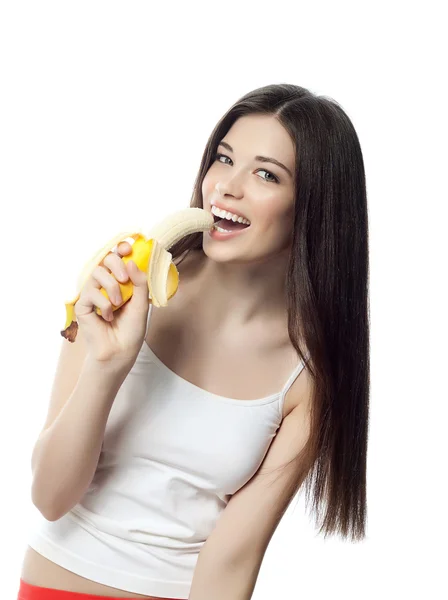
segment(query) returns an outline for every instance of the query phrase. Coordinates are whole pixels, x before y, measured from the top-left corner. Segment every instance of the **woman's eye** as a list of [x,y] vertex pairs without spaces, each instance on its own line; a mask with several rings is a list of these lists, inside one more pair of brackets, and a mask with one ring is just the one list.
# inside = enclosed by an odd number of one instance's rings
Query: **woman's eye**
[[221,159],[219,158],[229,158],[230,161],[230,158],[225,155],[218,153],[217,153],[215,157],[215,160],[216,158],[219,162],[223,162],[219,160]]
[[274,175],[268,171],[265,170],[265,169],[261,169],[258,171],[263,171],[275,179],[271,180],[267,180],[266,178],[266,181],[272,181],[276,183],[278,183],[278,178]]
[[[257,171],[263,171],[273,178],[274,179],[267,179],[263,177],[264,181],[270,182],[279,183],[278,179],[275,175],[268,171],[264,169],[260,169]],[[222,158],[231,160],[229,157],[220,153],[217,153],[214,158],[220,162],[224,161],[219,160]],[[223,162],[224,164],[228,164],[228,163]]]

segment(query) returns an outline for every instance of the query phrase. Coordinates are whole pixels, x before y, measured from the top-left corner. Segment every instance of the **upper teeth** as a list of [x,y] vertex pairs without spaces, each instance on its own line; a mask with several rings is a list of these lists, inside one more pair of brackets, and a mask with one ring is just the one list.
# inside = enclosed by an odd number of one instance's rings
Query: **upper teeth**
[[213,205],[211,209],[211,212],[216,216],[244,224],[246,224],[250,225],[250,221],[242,217],[232,213],[228,211],[222,210]]

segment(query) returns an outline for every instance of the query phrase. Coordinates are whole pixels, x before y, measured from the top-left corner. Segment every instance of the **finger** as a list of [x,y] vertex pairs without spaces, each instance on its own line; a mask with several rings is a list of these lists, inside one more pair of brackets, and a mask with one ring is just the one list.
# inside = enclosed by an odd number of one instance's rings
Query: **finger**
[[129,275],[133,284],[138,288],[143,290],[147,295],[148,291],[147,280],[147,276],[145,272],[144,272],[137,266],[133,260],[129,260],[127,263],[127,267]]
[[110,272],[114,275],[116,279],[123,283],[127,282],[129,278],[125,263],[121,257],[113,252],[114,253],[110,253],[104,258],[102,267],[103,266],[111,271]]
[[94,280],[98,282],[100,285],[94,285],[93,288],[103,287],[106,291],[109,298],[116,306],[120,304],[122,299],[121,294],[120,287],[118,282],[111,272],[109,272],[104,266],[99,266],[95,268],[92,274]]
[[113,308],[111,302],[97,289],[90,288],[83,293],[75,304],[74,307],[76,316],[78,317],[87,315],[95,311],[97,307],[101,310],[101,315],[105,320],[109,321],[113,320]]
[[127,242],[123,241],[125,242],[120,242],[117,247],[116,252],[119,255],[123,256],[127,255],[131,252],[132,248],[131,244]]
[[110,256],[117,256],[120,258],[123,256],[128,255],[131,251],[132,250],[132,246],[127,242],[120,242],[116,248],[115,249],[115,250],[109,252],[102,260],[99,264],[101,266],[105,266],[106,264],[106,259]]

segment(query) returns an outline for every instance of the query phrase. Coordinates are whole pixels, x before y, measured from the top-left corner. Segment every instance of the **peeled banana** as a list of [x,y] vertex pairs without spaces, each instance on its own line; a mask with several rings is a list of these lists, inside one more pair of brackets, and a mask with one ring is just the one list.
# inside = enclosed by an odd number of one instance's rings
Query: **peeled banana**
[[[214,227],[214,219],[212,213],[200,208],[185,208],[171,214],[150,230],[149,234],[145,235],[142,231],[132,232],[123,232],[115,236],[94,255],[83,268],[77,282],[77,294],[75,298],[65,303],[66,313],[66,320],[64,329],[59,333],[70,342],[75,342],[78,328],[74,307],[80,296],[81,291],[93,271],[116,245],[130,237],[135,240],[130,254],[122,257],[123,262],[134,261],[138,268],[147,273],[147,277],[149,297],[153,305],[159,307],[166,306],[168,301],[177,291],[179,282],[179,274],[169,249],[182,238],[192,233],[208,231]],[[125,283],[119,283],[123,301],[117,306],[113,305],[113,311],[117,310],[130,299],[133,293],[133,285],[130,279]],[[99,291],[108,299],[107,291],[102,287]],[[95,312],[101,316],[101,309],[95,307]]]

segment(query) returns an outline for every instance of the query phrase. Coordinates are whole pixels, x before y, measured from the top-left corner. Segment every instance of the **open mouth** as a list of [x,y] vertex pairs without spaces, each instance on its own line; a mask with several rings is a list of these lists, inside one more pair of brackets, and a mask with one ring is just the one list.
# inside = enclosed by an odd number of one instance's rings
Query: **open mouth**
[[230,231],[234,231],[246,229],[251,226],[249,224],[245,224],[234,221],[214,215],[214,219],[215,223],[214,228],[220,230]]

